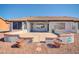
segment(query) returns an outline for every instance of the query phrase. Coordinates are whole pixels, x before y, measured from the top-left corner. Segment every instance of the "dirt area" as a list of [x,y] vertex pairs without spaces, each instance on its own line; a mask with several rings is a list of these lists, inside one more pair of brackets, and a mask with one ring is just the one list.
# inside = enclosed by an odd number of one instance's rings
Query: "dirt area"
[[78,54],[79,52],[79,47],[78,46],[66,45],[60,47],[62,48],[48,48],[45,44],[41,44],[40,46],[36,43],[28,44],[27,43],[25,47],[17,48],[11,48],[11,46],[13,43],[0,42],[0,54],[74,54],[74,53]]
[[79,52],[79,34],[75,35],[75,40],[74,44],[71,44],[63,45],[59,48],[48,48],[46,44],[44,43],[39,44],[41,43],[33,43],[27,44],[23,47],[19,48],[11,48],[11,46],[15,43],[11,43],[5,42],[0,41],[0,54],[78,54]]

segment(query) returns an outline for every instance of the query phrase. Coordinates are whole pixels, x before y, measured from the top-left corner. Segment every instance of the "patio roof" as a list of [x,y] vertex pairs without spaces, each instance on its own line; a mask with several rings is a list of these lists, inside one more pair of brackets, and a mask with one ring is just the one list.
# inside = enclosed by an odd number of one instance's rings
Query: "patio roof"
[[11,22],[16,21],[79,21],[79,18],[72,17],[64,16],[32,16],[30,17],[26,17],[20,18],[8,19],[7,21]]

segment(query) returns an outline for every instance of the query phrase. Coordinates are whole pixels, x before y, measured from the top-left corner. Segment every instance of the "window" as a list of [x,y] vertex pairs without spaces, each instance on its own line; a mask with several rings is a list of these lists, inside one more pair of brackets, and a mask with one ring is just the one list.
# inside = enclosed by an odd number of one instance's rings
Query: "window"
[[22,29],[22,22],[13,22],[13,29]]
[[36,32],[48,32],[48,23],[31,23],[31,31]]
[[60,30],[65,29],[65,23],[56,23],[54,27],[55,29],[59,29]]

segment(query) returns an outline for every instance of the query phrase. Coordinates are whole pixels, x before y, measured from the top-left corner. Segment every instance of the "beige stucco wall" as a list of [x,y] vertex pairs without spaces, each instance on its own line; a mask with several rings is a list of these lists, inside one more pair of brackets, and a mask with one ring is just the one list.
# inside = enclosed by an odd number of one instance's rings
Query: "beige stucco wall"
[[7,23],[2,19],[0,19],[0,30],[7,31],[9,30],[9,24]]
[[31,23],[27,21],[27,32],[30,32],[31,28]]

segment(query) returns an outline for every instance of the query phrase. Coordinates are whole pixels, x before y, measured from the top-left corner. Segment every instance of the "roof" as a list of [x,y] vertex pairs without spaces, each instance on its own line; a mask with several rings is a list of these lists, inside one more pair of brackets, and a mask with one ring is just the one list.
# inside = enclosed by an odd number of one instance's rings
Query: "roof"
[[0,19],[3,19],[1,16]]
[[26,21],[27,19],[27,17],[22,17],[24,18],[18,18],[8,19],[5,21]]
[[42,21],[61,21],[59,20],[64,21],[79,21],[79,18],[72,17],[64,16],[31,16],[33,17],[29,17],[17,18],[6,20],[9,21],[39,21],[37,20]]
[[0,16],[0,20],[1,19],[5,22],[6,22],[4,18]]

